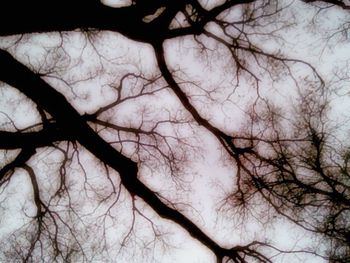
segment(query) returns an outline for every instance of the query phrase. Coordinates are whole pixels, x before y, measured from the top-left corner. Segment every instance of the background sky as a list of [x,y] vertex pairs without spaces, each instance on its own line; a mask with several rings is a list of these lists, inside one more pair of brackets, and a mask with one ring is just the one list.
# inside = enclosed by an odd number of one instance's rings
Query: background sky
[[[148,129],[154,126],[154,120],[163,120],[157,129],[162,135],[182,137],[184,144],[170,138],[168,143],[180,154],[185,156],[180,167],[172,175],[166,161],[151,149],[146,147],[136,155],[132,136],[104,129],[99,130],[99,134],[128,156],[141,163],[139,176],[149,186],[167,199],[177,204],[177,208],[222,245],[229,246],[246,243],[255,239],[271,241],[284,249],[296,249],[315,245],[322,248],[322,243],[280,218],[260,217],[264,213],[258,209],[245,217],[238,216],[235,210],[224,204],[223,200],[235,187],[235,166],[210,133],[193,122],[170,90],[164,89],[154,95],[129,99],[102,115],[105,119],[118,125]],[[60,35],[55,33],[24,36],[21,41],[11,48],[19,36],[0,38],[0,48],[8,48],[17,59],[41,73],[46,73],[45,80],[62,93],[81,114],[93,112],[116,98],[115,88],[126,73],[141,74],[149,78],[159,75],[152,49],[147,45],[134,42],[116,33],[102,32],[88,36],[78,32],[70,32]],[[118,203],[112,206],[111,213],[117,220],[102,219],[102,215],[113,202],[110,200],[102,205],[98,203],[99,199],[108,194],[112,187],[103,166],[78,145],[79,155],[72,148],[68,151],[73,160],[67,172],[74,208],[83,215],[87,225],[82,225],[78,220],[74,223],[77,229],[81,228],[87,243],[98,240],[105,229],[111,258],[118,258],[118,262],[140,262],[140,258],[145,262],[215,262],[214,256],[198,242],[192,239],[181,228],[166,220],[162,220],[141,201],[136,198],[136,206],[144,215],[136,215],[135,228],[123,249],[118,249],[120,243],[129,233],[133,209],[130,196],[122,190]],[[212,123],[226,131],[237,132],[245,125],[247,107],[257,98],[256,88],[246,79],[242,78],[234,90],[237,83],[229,54],[223,47],[202,37],[209,49],[204,53],[191,36],[167,41],[165,46],[167,62],[181,86],[201,114]],[[338,95],[349,93],[348,78],[340,82],[331,76],[335,73],[340,74],[349,63],[350,47],[345,34],[337,33],[331,39],[324,38],[335,32],[350,18],[348,13],[337,8],[329,8],[317,13],[313,7],[296,2],[281,3],[290,5],[278,18],[283,22],[293,17],[297,23],[277,32],[275,40],[265,36],[251,37],[260,47],[273,52],[277,51],[290,57],[310,62],[329,81],[331,89],[336,89]],[[20,169],[14,174],[7,188],[0,192],[0,207],[2,216],[0,220],[0,235],[4,241],[11,232],[24,226],[35,212],[35,207],[28,197],[32,195],[28,176]],[[14,131],[39,122],[40,118],[33,104],[14,89],[2,84],[0,91],[0,121],[1,129]],[[62,155],[58,149],[47,148],[39,150],[35,157],[30,160],[30,165],[35,168],[43,193],[43,198],[48,200],[58,184],[57,175]],[[261,75],[260,94],[288,111],[298,104],[297,89],[290,79],[282,77],[272,82],[265,74],[257,72]],[[337,96],[333,93],[331,115],[334,123],[342,124],[342,128],[335,131],[335,135],[348,139],[349,95]],[[125,82],[121,93],[123,98],[131,97],[139,93],[145,81],[130,77]],[[276,256],[276,262],[323,262],[319,259],[301,254]],[[310,76],[310,70],[297,64],[293,69],[300,76]],[[158,241],[152,232],[152,223],[147,219],[152,219],[164,236]],[[2,152],[0,158],[6,163],[13,158],[17,152]],[[167,85],[160,79],[145,89],[153,90]],[[113,184],[118,185],[118,175],[110,171]],[[57,205],[64,211],[67,200],[61,200]],[[104,1],[117,6],[125,1]],[[270,31],[279,25],[257,29]],[[174,125],[169,120],[175,119],[184,123]],[[61,143],[58,147],[65,149],[68,145]],[[95,262],[105,261],[97,256]],[[81,177],[85,173],[89,183]],[[145,136],[144,143],[148,143],[150,139]],[[165,144],[162,149],[168,153]],[[217,31],[208,24],[210,30]]]

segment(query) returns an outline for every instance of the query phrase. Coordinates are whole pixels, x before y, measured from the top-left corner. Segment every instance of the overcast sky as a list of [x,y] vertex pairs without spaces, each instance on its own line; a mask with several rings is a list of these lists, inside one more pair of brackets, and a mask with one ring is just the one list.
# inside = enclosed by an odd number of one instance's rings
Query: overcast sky
[[[173,125],[165,121],[176,118],[186,121],[191,119],[170,90],[161,90],[156,95],[128,100],[103,116],[117,125],[139,127],[143,116],[142,128],[151,128],[155,120],[165,120],[159,128],[162,133],[171,136],[176,135],[191,143],[191,147],[183,147],[172,140],[173,146],[190,155],[185,167],[180,168],[177,179],[171,176],[167,164],[160,161],[154,170],[155,157],[148,160],[146,151],[140,156],[132,155],[136,145],[125,142],[122,149],[120,143],[112,144],[135,160],[143,157],[139,175],[142,180],[165,197],[177,203],[180,210],[220,244],[229,246],[246,243],[255,239],[271,241],[284,249],[296,249],[317,244],[306,233],[278,218],[267,227],[257,222],[266,220],[256,212],[242,219],[238,217],[225,206],[221,207],[224,199],[234,188],[235,168],[212,135],[202,127],[185,124]],[[80,113],[91,113],[115,99],[116,93],[112,86],[117,84],[125,73],[144,74],[147,78],[159,75],[153,52],[150,46],[134,42],[116,33],[104,32],[91,36],[91,43],[79,32],[65,33],[63,38],[56,33],[26,36],[15,47],[8,49],[16,58],[32,68],[45,71],[52,65],[53,70],[45,79],[64,95]],[[232,62],[228,53],[222,46],[207,42],[212,52],[200,52],[200,46],[190,37],[166,41],[166,56],[169,67],[174,70],[177,81],[184,83],[182,87],[191,97],[193,103],[201,114],[222,129],[237,132],[245,123],[247,106],[255,100],[256,89],[243,78],[233,93],[232,86],[235,82],[234,69],[228,67]],[[331,8],[316,16],[313,8],[295,1],[285,12],[286,17],[292,13],[298,23],[280,31],[277,35],[284,38],[282,46],[280,40],[256,39],[261,47],[271,51],[279,51],[293,58],[306,60],[317,67],[321,74],[327,78],[337,69],[348,65],[350,45],[338,35],[328,41],[321,30],[332,32],[350,18],[348,14],[336,8]],[[121,251],[122,259],[117,262],[140,262],[141,257],[146,262],[184,262],[188,263],[215,262],[214,256],[197,241],[193,240],[181,228],[166,220],[162,220],[141,201],[136,199],[137,207],[147,216],[153,219],[165,235],[164,240],[169,242],[168,248],[158,241],[145,252],[138,249],[145,243],[152,242],[151,224],[138,214],[134,239]],[[3,214],[0,220],[0,235],[5,236],[29,220],[23,216],[23,210],[27,215],[34,214],[35,208],[27,199],[31,194],[28,176],[22,171],[17,171],[5,192],[0,192]],[[34,105],[9,86],[2,85],[0,89],[0,129],[14,130],[14,125],[20,129],[41,121]],[[40,179],[40,186],[50,193],[54,187],[50,184],[61,158],[59,151],[47,148],[38,150],[37,155],[30,161]],[[262,95],[287,109],[292,109],[297,103],[296,91],[289,79],[279,80],[273,85],[262,76],[260,90]],[[119,224],[108,223],[107,234],[111,247],[118,247],[118,243],[129,230],[131,210],[130,196],[123,192],[119,202],[113,209]],[[93,216],[99,213],[95,194],[85,196],[79,192],[79,186],[84,185],[84,180],[77,178],[84,172],[73,153],[73,164],[70,170],[72,187],[79,193],[72,199],[83,202],[79,211],[94,212],[87,216],[88,228],[102,230],[93,223]],[[79,159],[96,188],[103,193],[104,189],[103,183],[108,183],[103,173],[103,168],[84,149],[80,149]],[[335,122],[341,123],[349,117],[350,105],[348,96],[335,97],[332,101],[333,110],[331,115]],[[318,258],[314,259],[304,255],[299,256],[276,256],[276,262],[323,262]],[[122,95],[126,97],[138,92],[143,83],[131,78],[125,84]],[[334,82],[332,87],[343,94],[348,92],[348,81]],[[109,141],[117,140],[116,133],[101,129],[100,135]],[[16,37],[0,38],[0,48],[8,47],[15,41]],[[129,1],[103,1],[114,6],[129,4]],[[308,75],[308,69],[295,67],[299,75]],[[347,127],[337,131],[337,136],[349,135]],[[4,160],[13,158],[15,154],[1,152]],[[153,84],[153,89],[166,85],[160,80]],[[112,173],[114,182],[118,182],[118,176]],[[204,95],[209,91],[212,96],[211,100]],[[64,78],[68,83],[58,80],[56,76]],[[122,138],[127,140],[128,136],[123,133]],[[93,240],[94,236],[88,235],[88,240]],[[47,65],[40,69],[46,59]],[[116,250],[112,250],[111,255],[115,256]],[[213,61],[210,66],[206,61]]]

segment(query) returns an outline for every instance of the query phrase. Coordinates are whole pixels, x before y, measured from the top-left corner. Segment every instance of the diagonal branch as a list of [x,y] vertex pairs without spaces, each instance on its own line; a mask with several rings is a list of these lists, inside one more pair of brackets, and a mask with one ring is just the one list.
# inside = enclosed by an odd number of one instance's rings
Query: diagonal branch
[[231,249],[222,248],[191,221],[175,209],[172,209],[162,202],[155,192],[150,189],[137,178],[138,171],[137,164],[130,159],[121,154],[94,132],[84,119],[69,103],[64,96],[54,89],[36,74],[16,60],[8,53],[4,51],[0,51],[0,66],[3,70],[0,71],[0,79],[10,85],[16,88],[39,105],[55,119],[60,128],[68,133],[97,158],[114,169],[119,173],[122,183],[131,195],[138,196],[143,200],[156,212],[163,218],[171,220],[184,228],[189,234],[211,250],[216,256],[220,260],[226,257],[230,258],[236,262],[246,262],[245,255],[251,255],[257,259],[266,257],[255,251],[252,253],[250,248],[237,246]]
[[210,123],[207,119],[203,118],[197,110],[191,103],[187,95],[183,92],[181,88],[175,80],[172,75],[168,68],[165,60],[164,51],[162,44],[154,44],[154,48],[159,68],[164,78],[167,82],[182,104],[185,108],[193,117],[198,124],[204,127],[215,136],[218,140],[232,157],[238,158],[238,155],[252,152],[252,147],[242,148],[236,147],[233,142],[234,137],[228,135]]

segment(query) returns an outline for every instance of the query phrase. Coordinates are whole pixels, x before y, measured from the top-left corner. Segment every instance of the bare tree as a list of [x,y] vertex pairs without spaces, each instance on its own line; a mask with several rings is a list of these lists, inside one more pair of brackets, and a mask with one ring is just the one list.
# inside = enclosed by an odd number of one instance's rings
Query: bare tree
[[[157,261],[156,257],[146,258],[147,251],[165,251],[174,244],[170,232],[183,230],[214,254],[217,262],[273,262],[280,254],[305,255],[334,262],[350,261],[349,204],[349,146],[346,142],[347,117],[338,122],[330,112],[333,103],[346,98],[347,70],[325,70],[319,65],[322,55],[305,55],[288,34],[315,34],[321,39],[317,45],[324,45],[323,51],[330,46],[329,41],[340,32],[347,32],[346,22],[338,21],[339,27],[325,30],[327,22],[309,25],[316,17],[338,15],[348,20],[346,1],[302,1],[298,2],[256,1],[196,1],[188,0],[116,1],[109,4],[91,0],[62,1],[55,3],[39,0],[32,3],[8,1],[0,5],[2,11],[22,23],[11,23],[5,15],[1,17],[0,79],[2,83],[0,147],[2,151],[2,163],[0,173],[0,208],[3,215],[15,215],[10,224],[8,216],[4,216],[1,228],[1,259],[7,262],[114,262],[119,259],[141,258],[145,261]],[[247,228],[252,227],[244,220],[257,213],[263,227],[270,227],[277,216],[325,243],[318,248],[285,249],[266,237],[249,237],[224,241],[200,221],[201,216],[191,199],[196,175],[195,162],[205,161],[208,154],[218,155],[224,166],[230,166],[232,187],[217,195],[222,201],[212,211],[227,213],[232,221],[240,217]],[[213,181],[219,181],[217,173],[211,171]],[[210,203],[208,196],[203,196],[204,203]],[[216,227],[224,231],[225,226],[219,223]],[[303,26],[303,15],[309,24]],[[203,221],[216,221],[214,216]]]

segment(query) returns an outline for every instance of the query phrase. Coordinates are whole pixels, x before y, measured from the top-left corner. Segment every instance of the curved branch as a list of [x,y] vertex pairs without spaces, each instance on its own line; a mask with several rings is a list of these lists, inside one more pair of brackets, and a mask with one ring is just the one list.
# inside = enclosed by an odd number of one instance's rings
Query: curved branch
[[348,1],[336,0],[303,0],[303,2],[308,3],[320,2],[327,3],[332,5],[337,6],[345,10],[349,10],[350,8],[350,6],[345,3],[346,2]]
[[185,108],[193,117],[198,124],[204,127],[215,136],[222,145],[227,151],[230,155],[236,159],[239,155],[252,152],[252,147],[240,148],[235,146],[233,142],[234,137],[228,135],[210,123],[209,121],[202,117],[195,107],[192,105],[188,97],[181,89],[181,88],[175,80],[169,70],[165,60],[164,51],[162,43],[155,43],[153,46],[155,51],[156,57],[160,71],[170,87],[176,95],[182,104]]
[[22,150],[17,156],[14,161],[4,166],[0,171],[0,184],[1,186],[1,182],[4,178],[8,172],[14,170],[14,169],[19,167],[23,167],[28,160],[36,153],[35,148],[29,147],[22,149]]

